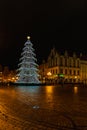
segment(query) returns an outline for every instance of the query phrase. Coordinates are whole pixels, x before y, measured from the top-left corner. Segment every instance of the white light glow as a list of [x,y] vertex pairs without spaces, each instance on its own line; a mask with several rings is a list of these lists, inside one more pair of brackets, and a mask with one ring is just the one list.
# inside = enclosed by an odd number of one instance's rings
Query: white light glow
[[30,38],[30,36],[27,36],[28,41]]

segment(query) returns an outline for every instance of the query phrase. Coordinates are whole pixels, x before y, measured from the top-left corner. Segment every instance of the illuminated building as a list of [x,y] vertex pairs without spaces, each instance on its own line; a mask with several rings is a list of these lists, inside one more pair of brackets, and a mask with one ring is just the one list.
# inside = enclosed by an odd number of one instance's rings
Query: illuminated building
[[59,82],[70,83],[87,83],[87,59],[80,54],[79,56],[74,52],[73,54],[69,54],[66,50],[63,54],[58,52],[57,51],[55,48],[53,48],[50,53],[47,59],[47,61],[43,61],[45,62],[41,64],[39,68],[40,68],[40,75],[44,78],[46,82],[59,83]]

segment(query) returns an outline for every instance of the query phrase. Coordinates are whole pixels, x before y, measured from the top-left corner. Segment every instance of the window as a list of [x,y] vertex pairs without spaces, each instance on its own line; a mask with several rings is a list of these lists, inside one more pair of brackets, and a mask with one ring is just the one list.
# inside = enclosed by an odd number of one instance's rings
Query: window
[[56,59],[56,67],[57,65],[57,57]]
[[64,58],[60,57],[60,65],[63,66],[63,59]]
[[67,69],[65,69],[65,74],[67,74]]
[[65,57],[65,66],[68,66],[68,61]]
[[77,67],[79,67],[79,60],[77,60]]
[[58,73],[56,68],[56,75]]
[[70,72],[70,75],[72,75],[72,70],[68,71]]
[[63,69],[60,69],[60,73],[63,73]]
[[74,75],[76,75],[76,71],[75,70],[73,71]]
[[77,74],[78,75],[80,75],[80,71],[78,69]]
[[73,61],[73,67],[75,67],[75,58]]
[[72,64],[72,61],[70,57],[69,61],[69,65],[71,68]]

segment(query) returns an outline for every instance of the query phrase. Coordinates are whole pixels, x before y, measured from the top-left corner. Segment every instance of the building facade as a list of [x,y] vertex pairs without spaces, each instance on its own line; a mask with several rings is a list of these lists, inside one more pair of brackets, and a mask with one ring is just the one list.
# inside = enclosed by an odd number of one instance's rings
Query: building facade
[[63,53],[62,54],[57,52],[58,51],[54,48],[53,48],[50,53],[47,59],[47,61],[45,61],[39,66],[40,68],[41,81],[43,82],[58,83],[62,82],[67,83],[87,83],[87,59],[85,58],[80,54],[79,56],[77,55],[75,54],[77,53],[70,54],[66,51]]

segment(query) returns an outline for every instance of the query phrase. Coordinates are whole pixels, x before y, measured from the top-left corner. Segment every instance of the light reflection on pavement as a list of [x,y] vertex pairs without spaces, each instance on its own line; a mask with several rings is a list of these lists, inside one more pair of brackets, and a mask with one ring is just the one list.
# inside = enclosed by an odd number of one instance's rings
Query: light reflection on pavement
[[74,87],[68,86],[20,86],[16,87],[12,86],[7,87],[5,86],[1,86],[0,89],[0,130],[87,130],[87,88],[83,87],[84,88],[75,86]]

